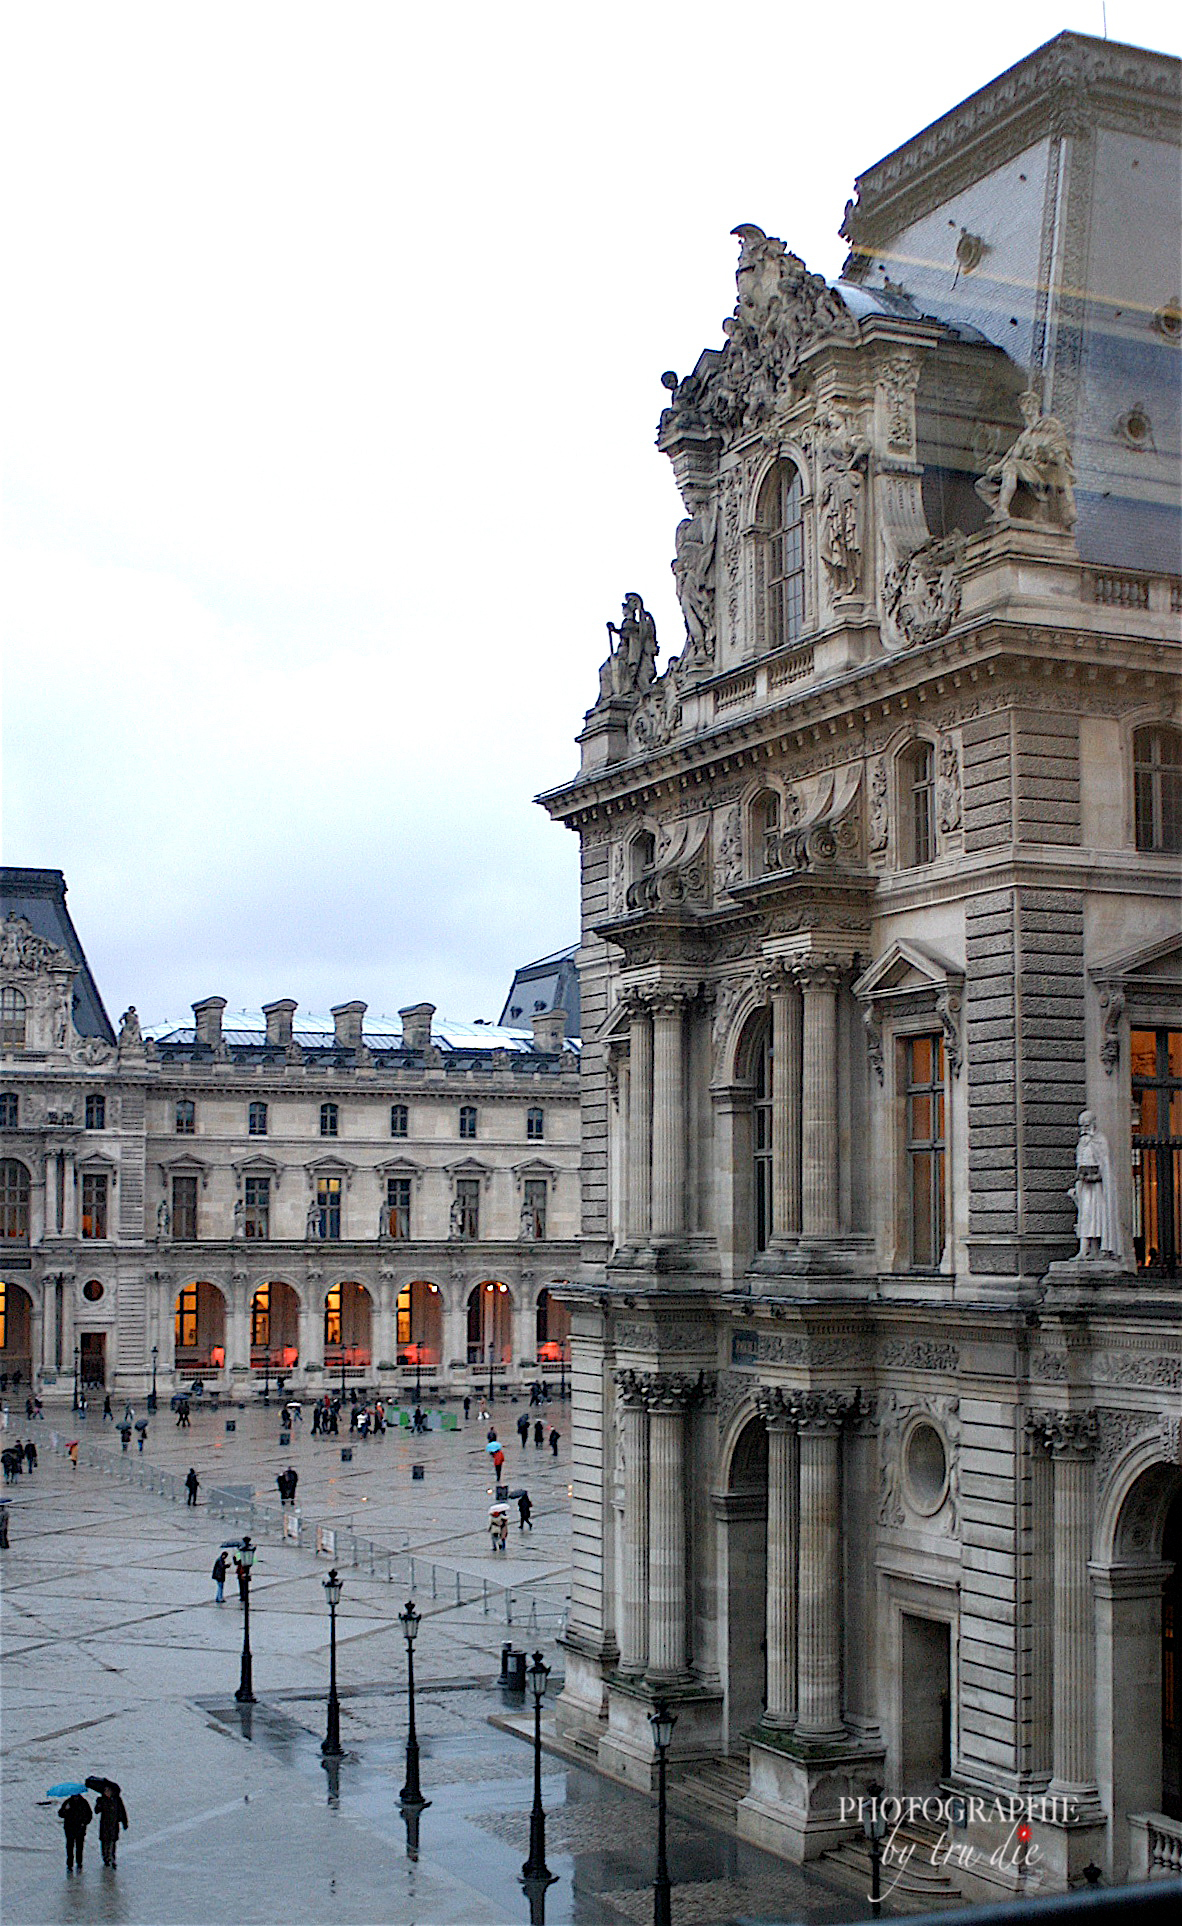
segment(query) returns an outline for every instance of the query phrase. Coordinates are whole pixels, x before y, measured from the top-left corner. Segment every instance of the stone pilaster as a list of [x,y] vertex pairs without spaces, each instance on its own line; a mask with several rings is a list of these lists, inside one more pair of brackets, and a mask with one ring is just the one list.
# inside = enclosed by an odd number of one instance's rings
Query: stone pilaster
[[841,979],[841,966],[825,960],[803,959],[792,964],[802,994],[801,1217],[801,1233],[805,1239],[830,1239],[839,1235],[837,1056],[837,997]]
[[635,1001],[632,1006],[630,1030],[627,1127],[627,1178],[628,1242],[634,1245],[648,1244],[651,1228],[653,1108],[653,1030],[651,1013],[641,1002]]
[[652,1194],[652,1242],[676,1242],[684,1233],[686,1214],[685,1182],[686,1134],[684,1076],[684,996],[675,992],[655,998],[653,1009]]
[[841,1428],[855,1401],[849,1394],[833,1391],[804,1392],[792,1400],[800,1435],[799,1613],[797,1738],[807,1742],[832,1743],[843,1739],[841,1657],[842,1583],[839,1452]]
[[797,1654],[798,1554],[800,1503],[800,1467],[799,1442],[794,1415],[780,1390],[761,1393],[758,1405],[768,1431],[769,1460],[768,1479],[766,1644],[767,1648],[767,1698],[764,1723],[789,1730],[797,1720]]
[[1092,1464],[1100,1436],[1095,1410],[1067,1412],[1033,1412],[1027,1421],[1039,1442],[1051,1453],[1053,1465],[1054,1573],[1053,1602],[1053,1775],[1049,1795],[1071,1798],[1077,1806],[1097,1805],[1094,1715],[1095,1667],[1094,1614],[1088,1563],[1091,1548]]
[[649,1618],[647,1679],[654,1685],[667,1685],[688,1678],[688,1612],[686,1516],[686,1423],[688,1410],[701,1394],[703,1380],[679,1373],[646,1374],[641,1380],[649,1427]]
[[802,1010],[800,993],[792,982],[780,977],[772,994],[773,1078],[772,1107],[773,1235],[779,1241],[798,1235],[801,1222],[801,1102],[802,1080]]
[[648,1662],[649,1566],[649,1443],[648,1420],[643,1384],[634,1371],[618,1371],[615,1376],[619,1392],[624,1485],[622,1592],[620,1604],[620,1671],[637,1676],[643,1675]]

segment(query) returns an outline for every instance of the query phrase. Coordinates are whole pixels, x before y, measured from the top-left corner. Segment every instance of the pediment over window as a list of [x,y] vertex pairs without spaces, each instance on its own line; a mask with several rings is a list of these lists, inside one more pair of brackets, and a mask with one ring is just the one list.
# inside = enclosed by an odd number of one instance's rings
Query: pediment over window
[[936,1018],[943,1033],[946,1057],[954,1076],[959,1076],[962,1060],[961,1021],[964,984],[964,970],[935,951],[909,939],[897,939],[877,962],[864,972],[853,985],[853,993],[863,1007],[863,1020],[869,1057],[879,1082],[884,1082],[882,1027],[884,1019],[909,1029],[915,1020]]
[[190,1154],[182,1154],[162,1161],[158,1166],[166,1183],[171,1177],[191,1175],[200,1177],[203,1191],[208,1187],[210,1166],[200,1159]]
[[553,1182],[559,1174],[555,1166],[540,1159],[526,1161],[513,1166],[512,1172],[519,1190],[526,1180],[539,1179]]
[[231,1167],[236,1179],[240,1180],[245,1176],[265,1176],[271,1178],[277,1190],[281,1182],[284,1167],[270,1157],[258,1155],[248,1157],[233,1163]]
[[854,995],[861,1000],[913,996],[942,989],[950,984],[963,989],[964,971],[939,953],[911,940],[898,938],[877,962],[865,971],[853,986]]
[[493,1171],[491,1167],[474,1158],[466,1158],[457,1162],[445,1166],[445,1172],[453,1180],[470,1178],[480,1180],[486,1188],[491,1182]]
[[383,1179],[398,1178],[409,1178],[418,1186],[422,1181],[424,1173],[422,1165],[407,1157],[397,1157],[378,1164],[375,1168],[377,1175]]
[[1177,1023],[1182,1005],[1182,937],[1175,934],[1145,946],[1117,953],[1089,967],[1088,975],[1099,996],[1102,1026],[1101,1061],[1110,1075],[1120,1060],[1122,1030],[1127,1019],[1135,1024]]
[[310,1189],[314,1188],[317,1178],[337,1177],[344,1178],[346,1192],[350,1187],[357,1166],[341,1158],[333,1156],[324,1156],[309,1163],[306,1167],[307,1182]]
[[1147,946],[1119,953],[1090,967],[1089,976],[1096,985],[1119,985],[1127,989],[1142,984],[1155,991],[1170,990],[1182,993],[1182,937],[1175,934]]

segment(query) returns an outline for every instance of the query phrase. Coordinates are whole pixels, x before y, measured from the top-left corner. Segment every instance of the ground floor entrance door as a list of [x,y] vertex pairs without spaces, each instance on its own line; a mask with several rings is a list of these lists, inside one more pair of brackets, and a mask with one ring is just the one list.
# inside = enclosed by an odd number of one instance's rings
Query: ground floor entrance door
[[947,1623],[906,1613],[902,1614],[902,1701],[900,1765],[902,1783],[899,1789],[903,1796],[927,1796],[949,1774],[951,1763],[951,1626]]

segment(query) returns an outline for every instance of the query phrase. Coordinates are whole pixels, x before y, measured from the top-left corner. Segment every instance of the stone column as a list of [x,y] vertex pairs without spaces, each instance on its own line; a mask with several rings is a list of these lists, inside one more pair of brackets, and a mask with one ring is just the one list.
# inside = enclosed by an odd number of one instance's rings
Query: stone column
[[686,1220],[686,1132],[684,1075],[684,998],[675,992],[655,1002],[653,1020],[652,1189],[652,1240],[674,1242],[683,1234]]
[[827,1239],[838,1235],[837,997],[841,976],[839,965],[807,958],[793,967],[802,991],[802,1110],[801,1119],[802,1167],[801,1234],[807,1239]]
[[[392,1278],[383,1274],[372,1285],[373,1307],[371,1329],[372,1356],[375,1369],[380,1363],[392,1363],[395,1357],[393,1310],[395,1290]],[[442,1383],[446,1370],[446,1357],[441,1360],[440,1379]],[[443,1332],[441,1328],[441,1352],[443,1348]]]
[[772,1391],[760,1395],[759,1407],[768,1431],[769,1456],[768,1477],[766,1637],[767,1649],[767,1701],[764,1724],[790,1729],[797,1720],[797,1653],[799,1506],[800,1455],[798,1435],[793,1414],[781,1391]]
[[651,1014],[640,1002],[633,1002],[630,1032],[628,1113],[626,1162],[627,1174],[628,1242],[634,1245],[647,1245],[651,1232],[653,1106],[653,1029]]
[[676,1373],[646,1376],[644,1383],[649,1429],[649,1624],[647,1677],[655,1686],[687,1677],[688,1621],[686,1570],[686,1533],[685,1442],[686,1412],[698,1390],[698,1381]]
[[304,1297],[300,1299],[298,1335],[299,1360],[300,1366],[317,1365],[323,1372],[324,1358],[324,1306],[325,1286],[322,1276],[306,1283]]
[[615,1374],[619,1391],[624,1487],[622,1586],[619,1627],[621,1672],[642,1676],[648,1661],[649,1565],[649,1436],[643,1382],[634,1371],[620,1371]]
[[1030,1423],[1053,1459],[1054,1565],[1053,1612],[1053,1775],[1048,1794],[1088,1802],[1097,1802],[1094,1715],[1095,1669],[1094,1613],[1088,1564],[1091,1547],[1092,1495],[1092,1464],[1099,1438],[1096,1412],[1032,1413]]
[[248,1369],[250,1361],[250,1283],[246,1277],[235,1277],[228,1290],[225,1333],[227,1370],[237,1367]]
[[800,1430],[799,1610],[797,1738],[813,1742],[833,1742],[843,1739],[841,1658],[842,1612],[839,1449],[841,1428],[852,1402],[847,1394],[835,1392],[807,1392],[793,1399]]
[[802,1012],[800,995],[794,984],[782,978],[778,980],[772,996],[773,1071],[772,1112],[773,1232],[777,1241],[796,1236],[800,1231],[801,1189]]

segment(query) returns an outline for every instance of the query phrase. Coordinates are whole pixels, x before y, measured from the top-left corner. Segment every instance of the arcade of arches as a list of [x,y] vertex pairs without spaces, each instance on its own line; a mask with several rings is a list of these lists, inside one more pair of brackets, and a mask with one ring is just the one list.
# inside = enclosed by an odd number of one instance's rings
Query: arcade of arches
[[32,1300],[23,1286],[0,1279],[0,1379],[5,1387],[31,1383],[33,1353]]

